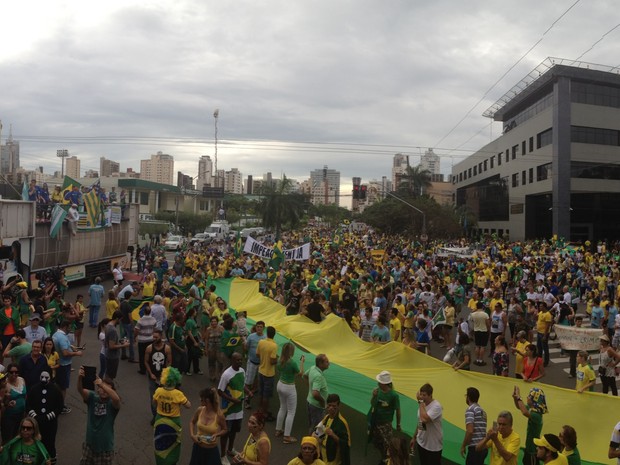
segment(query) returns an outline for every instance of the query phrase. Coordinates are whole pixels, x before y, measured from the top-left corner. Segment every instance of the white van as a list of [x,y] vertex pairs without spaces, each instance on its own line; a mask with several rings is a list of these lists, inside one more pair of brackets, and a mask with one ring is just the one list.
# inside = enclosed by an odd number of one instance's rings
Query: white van
[[216,221],[206,228],[204,232],[211,241],[221,241],[226,239],[230,230],[230,226],[227,221]]

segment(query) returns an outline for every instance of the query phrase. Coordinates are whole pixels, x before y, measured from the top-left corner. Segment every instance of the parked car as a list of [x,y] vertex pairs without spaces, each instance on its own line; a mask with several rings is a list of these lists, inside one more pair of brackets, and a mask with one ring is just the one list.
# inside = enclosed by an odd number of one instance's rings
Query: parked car
[[175,251],[180,249],[185,243],[185,239],[181,236],[173,235],[169,235],[165,241],[164,245],[166,250],[173,250]]
[[206,233],[197,233],[191,238],[190,242],[189,242],[192,247],[196,244],[202,244],[209,243],[210,239]]

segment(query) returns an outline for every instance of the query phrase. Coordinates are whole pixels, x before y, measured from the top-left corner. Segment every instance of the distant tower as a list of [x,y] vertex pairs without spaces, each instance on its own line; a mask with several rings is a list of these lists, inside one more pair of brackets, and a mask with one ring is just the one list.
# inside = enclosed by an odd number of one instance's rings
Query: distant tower
[[434,153],[432,148],[429,148],[421,158],[420,167],[423,170],[429,170],[431,177],[434,175],[439,175],[441,172],[440,161],[440,157]]
[[398,189],[402,175],[406,173],[407,168],[409,165],[409,156],[398,152],[397,154],[395,154],[393,159],[392,174],[391,184],[393,189]]

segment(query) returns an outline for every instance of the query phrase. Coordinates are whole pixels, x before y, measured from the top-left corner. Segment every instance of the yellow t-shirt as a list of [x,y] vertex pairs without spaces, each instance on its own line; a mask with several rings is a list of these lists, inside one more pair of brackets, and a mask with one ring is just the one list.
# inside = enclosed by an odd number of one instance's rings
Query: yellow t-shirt
[[[594,371],[588,364],[584,365],[577,365],[576,376],[576,390],[580,390],[586,385],[596,380],[596,375]],[[591,386],[590,390],[593,388]]]
[[549,311],[544,312],[540,312],[538,315],[536,328],[538,333],[542,334],[546,334],[548,329],[551,325],[553,321],[553,317]]
[[257,356],[260,358],[260,362],[258,372],[264,376],[269,377],[275,376],[275,365],[271,363],[271,359],[277,358],[277,345],[273,339],[266,338],[259,341],[256,351]]
[[242,453],[243,457],[248,460],[253,462],[259,461],[259,453],[258,444],[262,441],[267,441],[269,448],[269,452],[271,449],[271,444],[269,439],[267,435],[264,436],[255,441],[252,435],[250,434],[247,440]]
[[523,362],[524,356],[519,354],[519,352],[526,354],[526,348],[530,343],[527,339],[522,342],[517,342],[515,346],[517,351],[516,356],[515,373],[523,373]]
[[155,287],[155,282],[154,280],[149,282],[147,281],[143,282],[142,294],[144,298],[151,297],[155,296],[154,295]]
[[493,447],[493,441],[487,441],[487,447],[491,449],[489,465],[517,465],[517,459],[520,447],[520,435],[514,431],[508,436],[504,438],[501,434],[498,434],[499,441],[507,451],[513,454],[512,460],[508,461],[507,463],[499,453],[496,447]]
[[113,314],[116,310],[118,310],[119,306],[118,302],[115,300],[111,300],[111,299],[106,302],[106,317],[110,319],[112,318]]
[[392,341],[397,341],[401,339],[396,339],[396,333],[398,330],[400,338],[402,338],[402,330],[401,332],[402,325],[398,317],[396,317],[391,319],[389,323],[390,329],[389,328],[390,333],[390,337]]
[[162,416],[171,417],[180,417],[180,406],[185,404],[189,401],[182,392],[176,389],[169,390],[159,386],[152,397],[157,403],[157,413]]

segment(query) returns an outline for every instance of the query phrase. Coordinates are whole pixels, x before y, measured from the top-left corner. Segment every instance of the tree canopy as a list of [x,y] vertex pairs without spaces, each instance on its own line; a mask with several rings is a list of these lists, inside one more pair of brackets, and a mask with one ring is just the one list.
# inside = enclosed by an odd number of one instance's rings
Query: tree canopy
[[287,226],[292,229],[298,226],[304,213],[305,205],[305,200],[304,196],[298,193],[290,193],[292,182],[284,175],[281,181],[274,187],[266,187],[263,191],[263,196],[258,206],[258,209],[262,216],[264,228],[275,228],[276,238],[279,238],[283,227]]

